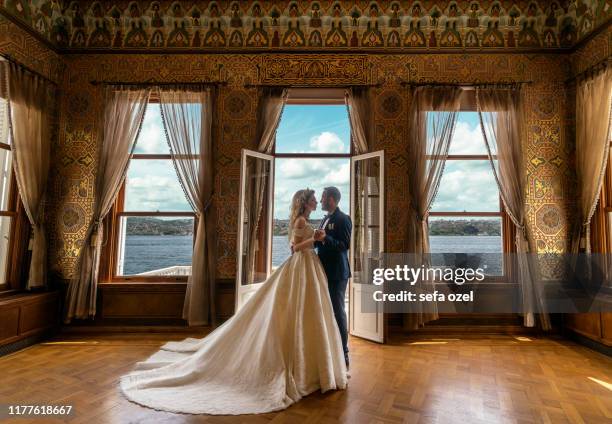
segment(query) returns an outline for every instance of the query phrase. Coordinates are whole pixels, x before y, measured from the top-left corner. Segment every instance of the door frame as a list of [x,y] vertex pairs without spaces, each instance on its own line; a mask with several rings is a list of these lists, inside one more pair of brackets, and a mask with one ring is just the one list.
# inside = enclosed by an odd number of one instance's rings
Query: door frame
[[[239,200],[239,205],[237,243],[237,261],[236,280],[235,303],[234,314],[238,311],[244,302],[242,300],[245,296],[258,290],[264,283],[242,284],[242,278],[243,260],[242,253],[244,245],[244,206],[246,183],[246,161],[247,157],[254,157],[270,161],[270,183],[267,188],[272,195],[270,199],[272,203],[268,209],[266,219],[269,225],[272,223],[273,216],[274,186],[274,172],[275,160],[274,156],[259,152],[247,149],[241,149],[241,162]],[[268,277],[271,272],[272,232],[271,228],[269,228],[266,235],[267,239],[266,266],[266,273]]]
[[[351,217],[356,212],[354,188],[355,180],[355,162],[361,160],[373,158],[380,158],[379,179],[380,177],[379,198],[379,215],[380,225],[379,250],[381,255],[385,253],[386,239],[385,214],[386,210],[385,203],[385,154],[384,150],[379,150],[373,152],[357,155],[351,157],[350,206]],[[355,328],[355,314],[356,310],[353,292],[357,285],[353,283],[353,278],[349,278],[349,334],[379,343],[385,343],[387,330],[386,315],[385,316],[383,305],[379,304],[383,310],[376,313],[376,333],[360,330]],[[354,238],[355,226],[353,225],[350,250],[349,255],[351,268],[354,268]],[[372,289],[371,285],[363,285],[361,284],[357,286],[367,286]],[[380,287],[376,286],[377,290]]]

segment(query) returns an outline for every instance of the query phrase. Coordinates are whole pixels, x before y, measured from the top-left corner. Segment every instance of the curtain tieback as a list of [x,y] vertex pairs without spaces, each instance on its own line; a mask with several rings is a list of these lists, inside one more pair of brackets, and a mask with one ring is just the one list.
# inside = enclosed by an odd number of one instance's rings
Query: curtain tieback
[[95,220],[94,223],[93,231],[92,232],[90,246],[95,247],[96,246],[99,235],[100,230],[101,220]]
[[214,192],[213,192],[205,204],[203,209],[203,213],[206,213],[210,207],[212,203]]

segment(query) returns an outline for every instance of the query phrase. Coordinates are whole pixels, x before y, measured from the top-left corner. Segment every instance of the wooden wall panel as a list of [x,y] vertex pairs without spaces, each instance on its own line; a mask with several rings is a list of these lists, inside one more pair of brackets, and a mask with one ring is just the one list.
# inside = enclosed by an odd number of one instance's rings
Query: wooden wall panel
[[602,336],[603,341],[608,345],[612,346],[612,313],[601,313]]
[[53,328],[58,327],[59,321],[59,291],[51,291],[53,292],[31,293],[27,293],[0,298],[0,345],[7,344],[32,335],[38,334]]
[[9,308],[0,308],[0,341],[16,337],[19,333],[19,309],[16,305]]
[[566,318],[566,326],[578,333],[596,340],[600,340],[602,335],[601,321],[599,313],[583,313],[579,314],[569,314]]

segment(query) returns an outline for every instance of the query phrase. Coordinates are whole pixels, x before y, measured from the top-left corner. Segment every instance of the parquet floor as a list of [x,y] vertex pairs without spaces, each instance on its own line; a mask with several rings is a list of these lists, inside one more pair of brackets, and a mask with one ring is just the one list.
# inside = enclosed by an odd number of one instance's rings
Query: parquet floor
[[136,361],[143,360],[167,340],[182,340],[186,334],[126,334],[122,335],[87,336],[75,335],[61,337],[0,358],[0,404],[71,404],[75,412],[63,420],[21,418],[2,422],[28,423],[183,423],[424,423],[612,423],[612,359],[569,341],[555,338],[533,338],[520,340],[512,336],[467,335],[444,338],[433,336],[397,337],[384,346],[354,338],[350,340],[352,363],[348,389],[324,394],[314,393],[283,412],[248,416],[215,416],[175,414],[156,411],[129,402],[120,394],[116,385],[119,376],[128,372]]

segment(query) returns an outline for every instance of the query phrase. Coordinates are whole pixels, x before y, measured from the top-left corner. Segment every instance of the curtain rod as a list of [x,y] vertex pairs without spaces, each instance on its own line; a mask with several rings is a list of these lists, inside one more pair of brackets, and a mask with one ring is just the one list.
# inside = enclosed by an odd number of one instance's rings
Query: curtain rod
[[138,86],[167,86],[186,85],[203,86],[201,85],[216,86],[220,85],[223,86],[227,85],[227,81],[212,82],[208,81],[202,82],[196,82],[192,81],[186,82],[132,82],[110,81],[101,81],[93,80],[89,83],[95,86],[98,85],[115,85]]
[[314,88],[318,89],[329,88],[340,88],[363,87],[380,87],[383,85],[380,83],[370,83],[368,84],[339,84],[335,85],[333,84],[315,85],[293,84],[245,84],[244,86],[245,88],[268,87],[291,88]]
[[569,84],[573,82],[581,79],[585,77],[592,72],[596,72],[608,66],[612,60],[612,54],[591,66],[581,72],[566,80],[564,84]]
[[27,71],[37,76],[54,85],[54,86],[58,86],[58,83],[52,80],[48,77],[44,75],[39,72],[32,69],[28,67],[19,61],[15,59],[11,56],[7,54],[3,53],[0,53],[0,57],[2,57],[7,61],[15,64]]
[[510,82],[498,83],[494,82],[484,83],[446,83],[424,82],[416,82],[402,81],[400,84],[403,86],[430,86],[434,87],[441,86],[439,87],[447,86],[467,88],[477,87],[504,86],[511,86],[521,84],[529,85],[533,84],[533,81],[522,81]]

